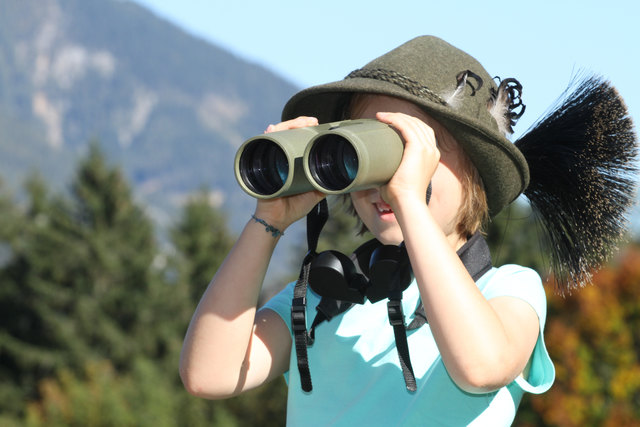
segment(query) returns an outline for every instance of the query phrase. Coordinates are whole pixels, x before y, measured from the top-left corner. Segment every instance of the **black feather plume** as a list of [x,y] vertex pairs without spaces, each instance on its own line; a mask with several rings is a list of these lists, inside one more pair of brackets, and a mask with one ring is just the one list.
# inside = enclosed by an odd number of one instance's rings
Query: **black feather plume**
[[597,77],[587,77],[569,87],[555,108],[515,143],[527,160],[530,170],[530,185],[524,193],[544,226],[550,248],[552,269],[560,291],[564,293],[590,282],[592,272],[609,257],[625,233],[628,211],[635,199],[638,148],[636,135],[623,100],[609,82]]

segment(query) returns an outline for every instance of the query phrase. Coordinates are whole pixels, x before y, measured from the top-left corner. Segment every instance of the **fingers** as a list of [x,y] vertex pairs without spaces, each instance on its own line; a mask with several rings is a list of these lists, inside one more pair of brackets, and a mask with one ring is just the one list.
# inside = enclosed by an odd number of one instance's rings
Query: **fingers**
[[294,119],[283,122],[276,124],[270,124],[267,128],[264,133],[268,133],[285,130],[318,125],[318,120],[314,117],[301,116]]
[[387,185],[381,187],[381,194],[384,200],[396,209],[397,203],[403,200],[410,201],[418,200],[423,203],[426,189],[434,174],[440,159],[440,152],[437,146],[435,134],[432,128],[419,118],[401,113],[377,113],[376,118],[382,122],[394,127],[400,134],[405,142],[403,155],[400,165]]
[[378,120],[388,124],[395,128],[401,135],[405,143],[403,161],[407,160],[411,162],[424,162],[423,167],[433,172],[440,159],[440,155],[434,130],[421,119],[402,113],[377,113]]
[[392,126],[398,130],[401,134],[406,143],[420,142],[421,143],[432,148],[437,148],[437,141],[433,129],[423,121],[415,117],[400,113],[393,113],[379,112],[376,116],[377,119]]

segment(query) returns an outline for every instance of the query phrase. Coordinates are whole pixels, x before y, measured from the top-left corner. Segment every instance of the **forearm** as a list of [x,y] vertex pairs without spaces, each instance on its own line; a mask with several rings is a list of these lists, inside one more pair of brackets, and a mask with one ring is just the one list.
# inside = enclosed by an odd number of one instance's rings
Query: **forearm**
[[244,229],[235,245],[209,285],[195,312],[188,329],[181,354],[180,369],[181,376],[185,385],[192,393],[210,395],[231,393],[242,386],[246,359],[253,330],[257,303],[268,265],[277,241],[270,233],[266,233],[263,225],[250,220]]
[[430,215],[428,207],[422,203],[407,209],[400,209],[395,212],[403,231],[407,248],[430,326],[448,372],[461,388],[474,392],[494,389],[509,382],[523,370],[527,357],[520,347],[514,346],[510,336],[505,329],[502,319],[481,293],[458,257],[451,242]]

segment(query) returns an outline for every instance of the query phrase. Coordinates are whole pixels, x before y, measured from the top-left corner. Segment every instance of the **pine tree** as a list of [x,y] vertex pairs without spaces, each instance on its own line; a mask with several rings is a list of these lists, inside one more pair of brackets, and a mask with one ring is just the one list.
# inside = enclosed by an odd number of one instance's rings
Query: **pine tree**
[[235,240],[228,230],[226,218],[223,212],[211,204],[209,194],[205,188],[190,198],[184,207],[180,221],[171,232],[171,238],[177,252],[178,271],[180,271],[182,281],[187,284],[193,305],[197,304],[208,284],[230,250]]
[[27,185],[29,202],[18,230],[8,241],[10,256],[0,270],[3,291],[0,295],[0,354],[2,382],[13,385],[11,399],[0,401],[0,412],[15,412],[25,400],[36,398],[39,381],[65,368],[78,372],[82,371],[89,361],[108,359],[118,372],[128,372],[139,358],[152,359],[170,369],[177,384],[177,357],[189,309],[185,294],[177,287],[169,286],[154,262],[159,255],[151,222],[134,202],[126,181],[118,169],[109,167],[95,143],[87,156],[80,164],[71,187],[71,198],[48,197],[46,187],[41,180],[33,179]]
[[[56,366],[63,362],[65,356],[54,344],[56,340],[51,331],[51,324],[46,322],[46,316],[52,311],[51,306],[68,297],[69,292],[58,292],[50,286],[44,275],[57,281],[61,271],[66,268],[62,263],[53,261],[53,257],[62,255],[58,245],[66,239],[50,226],[55,219],[54,208],[55,202],[48,197],[46,187],[41,179],[35,176],[25,184],[29,203],[23,215],[18,218],[17,209],[13,221],[14,231],[5,235],[8,254],[8,258],[0,271],[0,280],[2,284],[0,299],[0,361],[4,399],[0,399],[0,413],[10,413],[20,409],[20,404],[25,398],[34,396],[38,379],[53,372]],[[5,228],[8,216],[3,215],[2,220]]]

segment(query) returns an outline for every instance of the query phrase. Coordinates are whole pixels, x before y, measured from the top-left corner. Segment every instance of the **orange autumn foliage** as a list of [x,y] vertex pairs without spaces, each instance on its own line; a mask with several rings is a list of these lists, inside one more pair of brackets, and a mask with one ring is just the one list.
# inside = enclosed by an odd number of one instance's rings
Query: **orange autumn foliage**
[[554,283],[547,283],[548,311],[545,338],[549,352],[556,368],[556,381],[550,390],[543,395],[531,398],[529,403],[535,415],[528,419],[536,418],[535,424],[542,425],[573,426],[597,425],[608,426],[631,426],[640,425],[640,246],[629,246],[608,266],[593,275],[593,284],[563,297],[554,292]]

